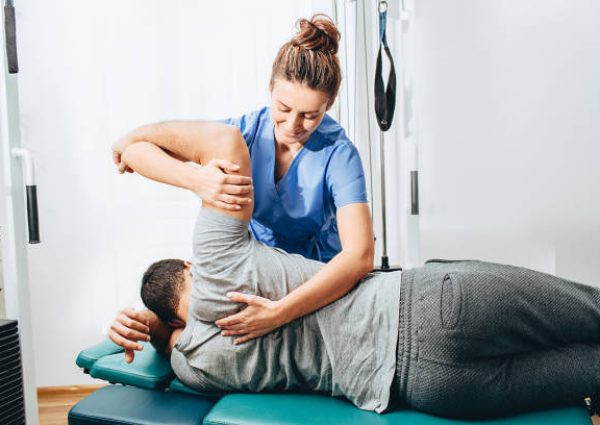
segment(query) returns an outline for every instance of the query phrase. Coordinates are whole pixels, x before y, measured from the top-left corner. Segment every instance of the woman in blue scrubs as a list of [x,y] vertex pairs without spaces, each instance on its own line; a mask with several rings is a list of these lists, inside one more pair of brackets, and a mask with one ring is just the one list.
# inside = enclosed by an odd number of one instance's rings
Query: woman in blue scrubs
[[[271,105],[241,117],[220,122],[194,121],[167,122],[140,127],[119,140],[113,147],[113,157],[121,172],[130,171],[120,155],[129,144],[142,140],[154,143],[164,148],[178,139],[217,145],[233,129],[241,131],[250,151],[253,173],[251,182],[235,174],[237,165],[215,158],[199,170],[183,164],[160,173],[161,181],[190,189],[205,201],[225,209],[238,209],[240,205],[251,200],[245,196],[253,188],[255,207],[250,229],[254,237],[262,243],[328,263],[319,273],[282,299],[275,301],[239,293],[229,293],[230,300],[247,304],[247,308],[236,314],[216,322],[225,335],[234,335],[237,344],[265,334],[297,318],[312,312],[336,300],[348,292],[373,266],[374,244],[363,169],[358,152],[339,124],[326,113],[334,102],[340,87],[341,75],[337,53],[340,35],[332,20],[317,14],[310,20],[300,19],[298,34],[282,46],[274,62],[270,81]],[[124,336],[136,332],[137,340],[146,340],[147,324],[131,310],[123,310],[113,325],[114,330]]]

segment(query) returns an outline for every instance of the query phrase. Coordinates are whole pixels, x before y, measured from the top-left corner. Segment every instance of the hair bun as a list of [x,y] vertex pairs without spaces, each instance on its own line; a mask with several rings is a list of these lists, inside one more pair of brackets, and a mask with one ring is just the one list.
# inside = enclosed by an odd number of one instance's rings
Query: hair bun
[[313,16],[310,20],[304,19],[297,20],[298,33],[292,40],[293,45],[306,50],[321,51],[336,55],[338,48],[341,36],[333,21],[326,15],[318,14]]

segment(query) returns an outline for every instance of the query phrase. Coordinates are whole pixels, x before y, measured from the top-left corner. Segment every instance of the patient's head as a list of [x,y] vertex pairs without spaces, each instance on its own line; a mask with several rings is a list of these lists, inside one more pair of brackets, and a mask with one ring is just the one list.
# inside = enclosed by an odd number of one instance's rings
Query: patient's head
[[150,265],[144,274],[142,280],[141,297],[146,307],[151,310],[164,322],[176,327],[185,325],[187,316],[189,297],[191,289],[191,265],[189,262],[177,259],[164,259],[156,262]]

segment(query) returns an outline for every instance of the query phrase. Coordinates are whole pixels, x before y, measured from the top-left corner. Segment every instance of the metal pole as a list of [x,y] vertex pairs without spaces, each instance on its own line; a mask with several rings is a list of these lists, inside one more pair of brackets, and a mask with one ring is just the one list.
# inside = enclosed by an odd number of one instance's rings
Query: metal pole
[[17,163],[11,155],[12,148],[21,148],[19,117],[18,72],[16,53],[15,23],[13,19],[12,2],[5,2],[0,33],[0,94],[0,134],[0,191],[0,227],[2,231],[0,238],[0,247],[2,260],[0,264],[5,286],[6,316],[19,321],[24,396],[25,400],[25,418],[28,425],[38,425],[38,410],[35,383],[33,333],[27,245],[26,236],[27,232],[25,198],[22,169],[22,165]]
[[386,204],[385,181],[385,168],[384,145],[384,135],[383,131],[380,131],[380,179],[381,195],[382,217],[382,269],[389,269],[389,260],[387,254],[387,237],[386,214]]

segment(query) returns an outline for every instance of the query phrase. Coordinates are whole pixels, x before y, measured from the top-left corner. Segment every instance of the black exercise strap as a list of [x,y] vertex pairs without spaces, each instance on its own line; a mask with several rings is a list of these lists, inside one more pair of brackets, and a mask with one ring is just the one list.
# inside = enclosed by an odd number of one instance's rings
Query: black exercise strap
[[[386,35],[387,1],[381,1],[378,8],[379,20],[379,47],[376,64],[375,77],[375,110],[377,121],[381,131],[387,131],[391,126],[394,114],[396,98],[396,74],[393,59],[389,48],[387,44]],[[382,46],[389,61],[390,67],[387,86],[384,91],[384,85],[382,73]]]

